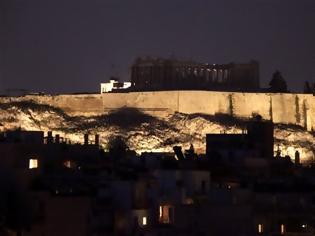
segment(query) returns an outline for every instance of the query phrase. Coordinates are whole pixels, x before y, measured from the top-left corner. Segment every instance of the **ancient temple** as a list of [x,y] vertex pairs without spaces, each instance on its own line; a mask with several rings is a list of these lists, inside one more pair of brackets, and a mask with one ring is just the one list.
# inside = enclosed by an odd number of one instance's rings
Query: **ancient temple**
[[192,61],[183,61],[172,59],[165,59],[148,57],[146,58],[138,58],[132,66],[131,78],[132,90],[138,91],[163,90],[203,90],[236,91],[259,91],[259,65],[257,61],[251,61],[246,64],[238,64],[234,63],[224,64],[217,64],[199,63]]

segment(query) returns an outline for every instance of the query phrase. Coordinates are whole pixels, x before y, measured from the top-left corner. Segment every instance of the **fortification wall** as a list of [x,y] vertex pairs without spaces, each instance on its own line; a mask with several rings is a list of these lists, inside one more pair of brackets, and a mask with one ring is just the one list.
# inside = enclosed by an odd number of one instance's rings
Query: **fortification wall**
[[226,114],[230,114],[230,106],[229,102],[230,94],[226,92],[218,92],[200,91],[196,92],[192,91],[180,91],[178,93],[179,99],[178,112],[190,114],[197,113],[202,113],[210,115],[214,115],[218,113]]
[[52,96],[47,95],[37,96],[11,97],[4,97],[0,98],[0,102],[21,101],[27,101],[31,100],[37,103],[50,105],[62,109],[69,115],[82,115],[87,116],[104,114],[123,107],[133,107],[139,109],[144,112],[157,116],[162,116],[176,112],[187,113],[185,114],[201,113],[210,115],[221,114],[227,114],[243,118],[250,118],[255,114],[259,114],[265,119],[272,120],[276,123],[293,124],[300,125],[310,130],[315,129],[315,99],[313,95],[301,94],[242,93],[203,91],[158,91],[154,92],[109,93],[103,94],[60,95]]
[[103,102],[102,97],[97,94],[95,95],[63,95],[53,96],[51,105],[54,106],[58,107],[62,109],[66,112],[71,114],[72,115],[98,115],[103,113]]
[[95,115],[99,115],[104,113],[102,96],[99,94],[81,94],[77,95],[58,95],[54,96],[46,95],[30,95],[18,97],[4,97],[0,98],[0,102],[15,102],[28,101],[32,101],[39,104],[45,104],[51,106],[62,109],[66,113],[73,116],[78,115],[83,115],[88,116]]
[[162,115],[173,113],[178,110],[178,92],[166,91],[160,92],[145,92],[123,93],[110,93],[101,95],[103,100],[103,107],[104,112],[109,112],[118,108],[125,107],[131,107],[136,108],[146,113],[157,115],[157,116]]
[[232,112],[234,116],[247,118],[253,116],[253,114],[257,114],[261,115],[264,119],[270,120],[271,117],[270,112],[270,102],[271,100],[269,95],[261,93],[262,94],[252,93],[234,93],[232,96]]

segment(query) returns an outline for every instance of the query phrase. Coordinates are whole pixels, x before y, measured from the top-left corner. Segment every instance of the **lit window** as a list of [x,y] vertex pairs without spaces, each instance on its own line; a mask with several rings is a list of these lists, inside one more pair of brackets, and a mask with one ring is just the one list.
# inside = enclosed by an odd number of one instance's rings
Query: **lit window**
[[70,160],[67,160],[64,162],[64,166],[68,168],[71,168],[71,161]]
[[143,217],[142,220],[142,225],[147,225],[147,217]]
[[281,224],[281,229],[280,229],[281,231],[281,235],[284,235],[285,231],[285,227],[284,224]]
[[184,204],[189,205],[193,204],[194,202],[192,198],[185,198],[184,200]]
[[162,218],[163,214],[163,209],[161,205],[159,208],[159,217]]
[[38,168],[38,160],[36,159],[30,159],[29,162],[29,169],[33,169]]
[[258,233],[261,233],[259,234],[263,233],[263,225],[262,224],[258,224]]
[[169,224],[173,222],[173,218],[174,210],[172,206],[168,205],[161,205],[159,208],[159,222],[163,224]]

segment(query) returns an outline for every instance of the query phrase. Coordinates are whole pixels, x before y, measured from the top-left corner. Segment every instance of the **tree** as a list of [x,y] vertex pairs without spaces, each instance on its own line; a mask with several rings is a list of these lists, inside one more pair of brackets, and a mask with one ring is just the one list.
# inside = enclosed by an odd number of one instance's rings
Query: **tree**
[[305,81],[304,88],[304,92],[305,94],[309,94],[312,93],[312,89],[308,81]]
[[273,92],[288,92],[287,88],[287,84],[286,82],[279,71],[276,71],[273,75],[271,80],[269,84],[270,86],[270,91]]
[[190,147],[190,148],[186,150],[185,151],[185,155],[186,159],[192,159],[198,156],[196,155],[193,144],[191,142]]
[[107,146],[108,150],[109,150],[110,156],[116,159],[120,159],[125,157],[128,149],[126,142],[123,137],[119,136],[114,136],[109,139]]

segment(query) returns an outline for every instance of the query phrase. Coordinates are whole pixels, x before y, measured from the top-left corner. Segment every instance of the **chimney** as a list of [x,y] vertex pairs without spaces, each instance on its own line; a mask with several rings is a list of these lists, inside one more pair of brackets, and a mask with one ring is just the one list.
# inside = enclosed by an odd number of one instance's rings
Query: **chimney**
[[296,166],[299,166],[300,164],[300,155],[299,151],[296,151],[295,153],[295,157],[294,161]]
[[89,135],[88,134],[84,134],[84,145],[88,145],[89,143],[89,136],[88,138]]
[[60,143],[60,135],[58,134],[56,134],[55,139],[55,143],[58,144]]
[[53,140],[52,131],[48,131],[47,136],[47,144],[52,144],[53,142]]
[[97,133],[95,136],[95,145],[99,146],[99,135]]

